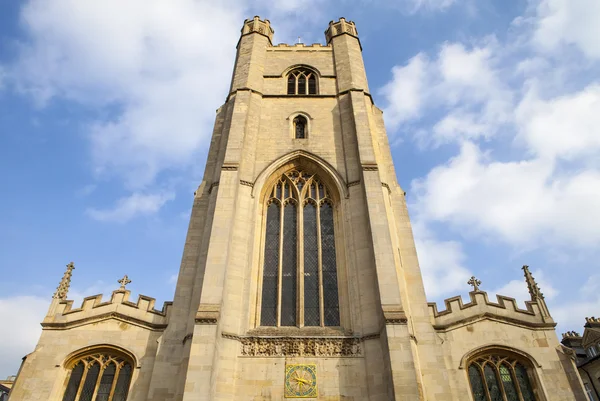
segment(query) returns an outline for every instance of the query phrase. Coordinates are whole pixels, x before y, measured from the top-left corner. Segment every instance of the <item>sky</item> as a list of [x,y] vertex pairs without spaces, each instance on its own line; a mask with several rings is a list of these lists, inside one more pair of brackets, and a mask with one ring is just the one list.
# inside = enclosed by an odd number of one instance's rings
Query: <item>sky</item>
[[477,275],[485,292],[515,297],[523,308],[528,295],[520,267],[528,263],[542,290],[560,332],[582,329],[586,316],[600,315],[600,45],[600,2],[596,0],[305,0],[254,1],[146,0],[87,2],[76,0],[10,0],[0,2],[0,165],[2,194],[0,198],[0,314],[4,323],[0,335],[0,377],[16,374],[22,357],[33,350],[41,332],[40,324],[68,262],[76,262],[69,298],[79,304],[83,297],[103,293],[108,298],[124,274],[130,275],[133,300],[139,293],[157,298],[157,305],[172,299],[195,189],[201,181],[216,109],[223,103],[231,80],[236,45],[244,19],[257,15],[272,21],[276,43],[323,43],[328,22],[343,16],[357,24],[372,95],[383,112],[400,185],[406,192],[428,299],[439,302],[456,295],[468,296],[468,277]]

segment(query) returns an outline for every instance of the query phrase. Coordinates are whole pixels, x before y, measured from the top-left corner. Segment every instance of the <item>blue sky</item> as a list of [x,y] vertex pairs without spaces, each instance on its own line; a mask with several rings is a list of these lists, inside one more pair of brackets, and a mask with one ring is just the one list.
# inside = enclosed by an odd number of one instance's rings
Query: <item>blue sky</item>
[[183,0],[166,3],[152,0],[85,2],[74,0],[3,1],[0,5],[0,165],[3,191],[0,197],[0,270],[3,290],[0,296],[0,314],[7,323],[0,337],[0,377],[16,373],[21,357],[32,350],[40,333],[39,325],[66,264],[72,260],[76,263],[70,296],[78,302],[85,296],[110,292],[118,287],[117,280],[128,273],[132,292],[156,297],[159,303],[172,298],[194,192],[201,179],[215,112],[226,96],[242,21],[256,14],[270,19],[275,30],[275,42],[324,42],[323,32],[330,20],[344,16],[357,24],[372,94],[378,106],[383,109],[400,185],[406,190],[429,300],[436,301],[469,291],[466,281],[472,273],[482,280],[482,290],[527,299],[520,265],[530,264],[561,331],[581,329],[585,316],[600,315],[600,227],[600,40],[600,3],[596,0],[280,0],[275,7],[265,0],[216,2]]

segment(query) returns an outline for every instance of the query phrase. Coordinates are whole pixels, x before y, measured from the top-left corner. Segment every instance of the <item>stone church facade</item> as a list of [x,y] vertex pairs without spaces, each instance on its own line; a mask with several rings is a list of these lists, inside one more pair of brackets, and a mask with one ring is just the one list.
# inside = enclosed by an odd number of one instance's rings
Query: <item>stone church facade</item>
[[332,401],[428,400],[433,401],[495,400],[548,401],[586,400],[572,355],[558,342],[553,321],[542,295],[527,267],[523,268],[532,299],[520,310],[514,299],[501,296],[491,301],[473,277],[469,303],[458,297],[446,300],[443,309],[427,303],[404,194],[397,181],[381,110],[375,106],[369,90],[356,25],[342,18],[330,23],[325,33],[327,45],[273,45],[271,23],[258,17],[244,21],[230,90],[225,104],[218,109],[203,180],[196,192],[173,303],[156,310],[154,299],[144,296],[130,301],[127,276],[108,301],[100,296],[87,297],[77,309],[66,298],[74,266],[70,263],[42,323],[43,331],[36,349],[25,358],[9,400],[118,401],[260,401],[302,398]]

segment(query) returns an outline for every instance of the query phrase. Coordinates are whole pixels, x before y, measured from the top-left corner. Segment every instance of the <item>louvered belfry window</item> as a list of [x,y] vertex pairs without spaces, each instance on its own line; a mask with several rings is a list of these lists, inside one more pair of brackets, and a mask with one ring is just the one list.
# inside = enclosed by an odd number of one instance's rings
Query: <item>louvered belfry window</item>
[[76,359],[72,366],[66,389],[62,401],[126,401],[132,374],[132,363],[126,358],[106,352],[90,353],[80,358]]
[[298,68],[293,70],[288,74],[287,83],[287,95],[312,95],[317,94],[317,81],[316,74],[312,71],[308,69],[304,68]]
[[469,379],[471,386],[474,401],[536,401],[537,399],[534,393],[525,363],[516,358],[508,356],[492,354],[488,354],[478,357],[471,361],[468,370]]
[[270,190],[267,200],[260,322],[260,326],[340,326],[340,320],[334,226],[334,204],[328,189],[317,176],[300,170],[291,170],[280,178]]

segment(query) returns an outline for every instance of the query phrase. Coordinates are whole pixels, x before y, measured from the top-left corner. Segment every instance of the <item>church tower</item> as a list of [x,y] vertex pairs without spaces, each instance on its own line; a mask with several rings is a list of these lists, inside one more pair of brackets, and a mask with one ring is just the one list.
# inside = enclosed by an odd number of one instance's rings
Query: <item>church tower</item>
[[[514,299],[500,296],[491,303],[475,278],[469,304],[458,297],[447,300],[445,311],[427,303],[404,194],[398,183],[381,110],[375,106],[368,85],[357,27],[343,18],[330,22],[325,32],[326,44],[272,45],[273,31],[269,21],[255,17],[243,23],[229,94],[217,113],[203,180],[194,196],[193,207],[173,303],[156,311],[153,298],[141,296],[137,303],[128,301],[127,277],[108,303],[99,296],[87,298],[81,308],[73,309],[67,298],[68,284],[61,283],[60,297],[53,299],[37,349],[25,359],[12,400],[40,400],[263,401],[290,398],[357,401],[420,400],[503,400],[508,401],[585,400],[571,356],[558,342],[551,317],[543,297],[528,268],[525,277],[533,298],[520,310]],[[120,393],[116,373],[129,366],[130,371]],[[105,379],[105,370],[113,368],[113,376]]]

